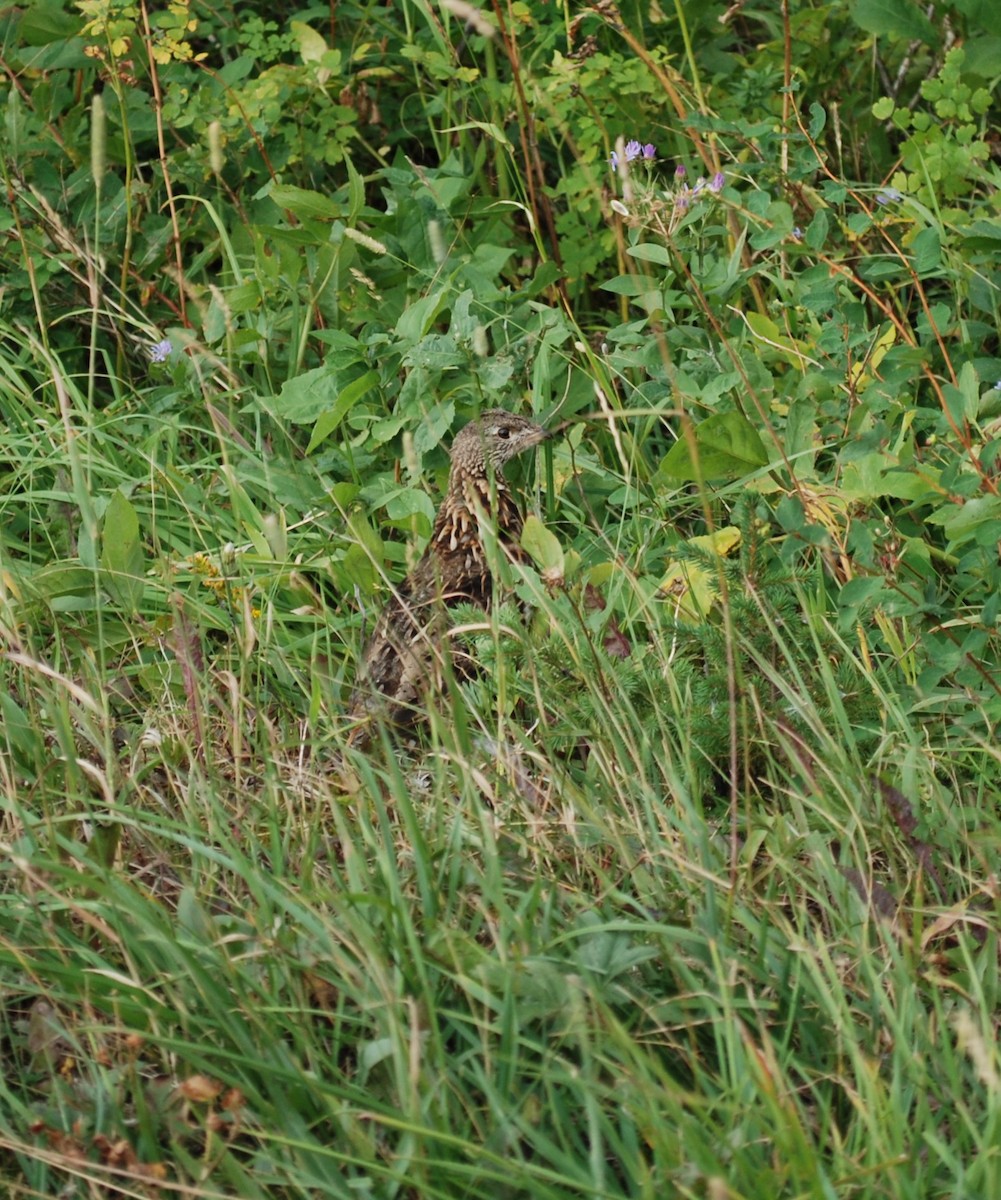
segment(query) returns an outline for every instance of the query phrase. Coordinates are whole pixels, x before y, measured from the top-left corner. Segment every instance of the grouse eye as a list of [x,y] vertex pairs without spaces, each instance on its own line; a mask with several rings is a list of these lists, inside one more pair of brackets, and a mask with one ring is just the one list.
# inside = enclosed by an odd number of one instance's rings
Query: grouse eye
[[507,440],[511,433],[511,428],[505,425],[502,425],[497,428],[497,436],[503,440]]

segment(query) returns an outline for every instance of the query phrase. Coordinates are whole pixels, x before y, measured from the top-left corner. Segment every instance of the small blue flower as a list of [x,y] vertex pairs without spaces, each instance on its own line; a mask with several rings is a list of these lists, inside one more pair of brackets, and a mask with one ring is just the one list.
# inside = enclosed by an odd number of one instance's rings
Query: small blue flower
[[803,241],[803,232],[801,228],[797,226],[791,230],[791,235],[794,240],[798,242]]
[[715,174],[709,184],[709,190],[714,194],[719,194],[725,185],[725,177],[724,173],[720,171]]
[[656,147],[651,143],[646,143],[642,149],[642,157],[647,160],[653,159],[656,155]]
[[896,189],[887,187],[875,195],[875,199],[877,204],[884,206],[894,203],[898,203],[904,199],[904,195]]
[[164,339],[149,348],[150,361],[153,363],[161,363],[166,361],[173,349],[172,345],[169,339]]

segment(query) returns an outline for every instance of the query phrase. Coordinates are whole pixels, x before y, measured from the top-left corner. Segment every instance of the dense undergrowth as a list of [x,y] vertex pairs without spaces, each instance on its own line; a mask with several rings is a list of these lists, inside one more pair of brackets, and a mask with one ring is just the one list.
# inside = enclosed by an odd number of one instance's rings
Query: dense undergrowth
[[[980,1198],[1001,1194],[1001,1058],[998,1047],[1001,402],[998,39],[988,0],[734,5],[358,4],[307,7],[82,0],[5,9],[0,267],[0,1180],[9,1195]],[[481,673],[435,700],[416,742],[351,746],[345,702],[365,633],[429,533],[453,432],[483,407],[521,410],[566,431],[513,473],[530,514],[510,601],[468,616]]]

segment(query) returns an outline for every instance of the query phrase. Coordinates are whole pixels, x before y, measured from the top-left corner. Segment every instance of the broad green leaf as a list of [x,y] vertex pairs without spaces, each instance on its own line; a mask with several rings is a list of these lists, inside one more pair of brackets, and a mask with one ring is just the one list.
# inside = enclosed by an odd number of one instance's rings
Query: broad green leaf
[[951,543],[962,543],[968,540],[978,527],[986,522],[993,522],[1001,518],[1001,497],[991,495],[974,497],[961,503],[951,502],[930,513],[926,518],[927,523],[941,526]]
[[525,521],[521,539],[521,546],[533,560],[540,571],[544,580],[561,582],[564,578],[565,562],[564,552],[558,538],[534,515],[529,515]]
[[402,313],[397,323],[395,332],[404,341],[415,343],[425,336],[448,301],[448,293],[442,290],[430,294],[413,301]]
[[826,125],[827,119],[827,114],[825,109],[819,104],[815,102],[809,105],[810,118],[809,133],[811,138],[815,140],[819,138]]
[[419,488],[398,488],[384,500],[384,506],[387,517],[392,521],[397,522],[416,516],[422,517],[424,521],[417,526],[425,535],[430,534],[435,515],[435,506],[428,494]]
[[667,247],[657,243],[641,243],[628,248],[627,253],[637,260],[650,262],[660,265],[667,266],[671,264],[671,256]]
[[291,31],[297,42],[300,55],[304,63],[319,63],[322,59],[328,48],[325,40],[320,33],[304,22],[293,20],[290,24]]
[[803,368],[810,357],[810,347],[805,343],[790,337],[773,321],[765,315],[755,311],[749,311],[745,318],[749,327],[754,335],[785,355],[792,365]]
[[378,372],[370,370],[348,384],[338,393],[332,408],[318,417],[314,426],[307,449],[307,454],[311,453],[332,432],[338,427],[360,398],[378,384]]
[[761,438],[745,416],[736,412],[712,415],[694,428],[695,452],[694,457],[688,438],[682,436],[668,453],[660,467],[661,473],[672,478],[696,482],[702,479],[737,479],[767,465],[769,459]]
[[138,517],[132,504],[121,491],[116,489],[106,510],[103,523],[101,563],[106,573],[105,583],[114,598],[127,613],[137,612],[144,590],[144,562]]
[[886,586],[884,576],[863,576],[857,577],[847,582],[841,590],[839,597],[839,607],[856,609],[883,592]]
[[330,364],[304,372],[284,382],[278,395],[273,401],[273,408],[276,415],[292,423],[307,424],[315,421],[325,412],[331,410],[336,402],[338,373]]
[[935,271],[939,268],[941,261],[941,240],[938,230],[934,228],[927,228],[920,231],[914,238],[910,248],[913,254],[913,262],[914,268],[919,277]]
[[865,32],[877,35],[885,35],[919,41],[935,47],[942,42],[942,30],[935,27],[914,0],[855,0],[850,9],[852,18]]
[[455,405],[453,400],[445,400],[432,407],[422,420],[414,433],[413,444],[415,452],[422,456],[439,445],[450,428],[455,415]]
[[601,290],[610,292],[614,294],[635,297],[657,294],[657,289],[653,288],[649,280],[634,275],[620,275],[600,285]]
[[297,217],[309,219],[332,220],[344,217],[342,206],[324,194],[292,185],[275,184],[267,193],[278,206],[290,212]]

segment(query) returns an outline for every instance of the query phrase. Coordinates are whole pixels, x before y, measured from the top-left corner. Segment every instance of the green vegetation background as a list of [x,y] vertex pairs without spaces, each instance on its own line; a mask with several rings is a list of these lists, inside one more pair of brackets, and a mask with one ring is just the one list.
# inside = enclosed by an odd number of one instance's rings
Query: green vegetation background
[[[1,10],[4,208],[0,215],[0,1181],[8,1196],[960,1198],[1001,1196],[1001,1057],[998,1046],[1001,520],[1001,119],[1001,44],[993,0],[760,0],[759,4],[430,2],[269,5],[44,0]],[[512,472],[530,515],[524,542],[534,564],[509,578],[517,600],[469,617],[482,674],[441,697],[413,744],[352,748],[344,703],[367,630],[428,535],[456,428],[493,405],[537,416],[565,433]]]

